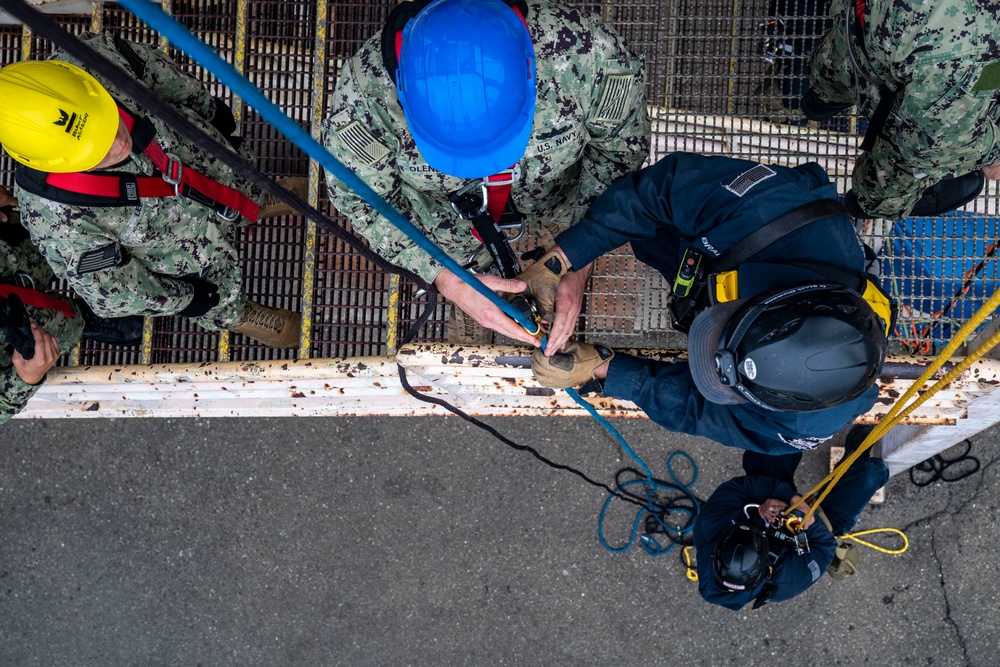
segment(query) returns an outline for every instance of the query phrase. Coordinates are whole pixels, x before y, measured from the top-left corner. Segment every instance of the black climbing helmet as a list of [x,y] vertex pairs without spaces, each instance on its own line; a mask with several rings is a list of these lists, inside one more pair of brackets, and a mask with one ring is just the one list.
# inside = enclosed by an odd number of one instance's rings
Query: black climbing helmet
[[808,284],[772,291],[747,300],[729,319],[720,336],[715,357],[715,368],[720,382],[754,404],[776,411],[801,412],[829,408],[854,400],[870,388],[882,371],[886,350],[885,325],[866,301],[855,291],[838,284]]
[[763,531],[744,524],[734,524],[723,531],[719,537],[712,553],[712,568],[715,581],[724,588],[734,591],[753,590],[770,575],[768,560],[769,548],[768,541]]

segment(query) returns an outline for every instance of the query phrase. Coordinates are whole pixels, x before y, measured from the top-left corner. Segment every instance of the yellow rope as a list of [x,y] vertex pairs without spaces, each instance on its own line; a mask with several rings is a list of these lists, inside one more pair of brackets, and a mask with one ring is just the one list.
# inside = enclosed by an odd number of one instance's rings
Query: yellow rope
[[[948,344],[890,410],[885,417],[850,456],[844,458],[832,472],[802,498],[816,497],[815,502],[811,504],[800,525],[804,525],[849,467],[894,426],[919,407],[1000,342],[999,330],[971,354],[961,361],[932,386],[911,402],[906,404],[937,372],[980,325],[1000,307],[1000,291],[996,291],[970,319],[960,329]],[[800,500],[784,511],[789,512],[804,501]]]
[[[850,539],[860,544],[889,555],[898,555],[904,553],[908,548],[908,538],[904,532],[895,528],[876,528],[842,535],[840,539]],[[901,549],[888,549],[866,541],[859,539],[860,536],[878,533],[894,533],[902,537],[903,545]]]

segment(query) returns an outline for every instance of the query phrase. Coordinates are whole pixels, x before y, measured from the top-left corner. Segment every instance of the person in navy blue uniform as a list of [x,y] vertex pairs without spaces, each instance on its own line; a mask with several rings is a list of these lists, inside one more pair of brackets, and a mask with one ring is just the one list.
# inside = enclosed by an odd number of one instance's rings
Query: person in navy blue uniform
[[[886,483],[890,472],[884,461],[864,455],[854,462],[824,500],[822,506],[833,532],[822,522],[811,516],[805,530],[810,551],[799,554],[790,546],[772,539],[769,543],[770,554],[750,554],[750,559],[760,556],[764,569],[748,582],[736,577],[726,576],[726,566],[732,563],[718,549],[720,538],[732,526],[746,525],[751,530],[762,530],[765,521],[773,521],[779,512],[799,500],[794,481],[794,473],[802,456],[802,452],[780,456],[766,456],[748,451],[743,456],[744,476],[734,478],[719,486],[702,508],[692,532],[697,553],[697,570],[700,595],[708,602],[736,610],[751,602],[755,609],[769,601],[779,602],[799,595],[813,585],[833,561],[837,543],[836,538],[850,531],[873,494]],[[855,447],[860,444],[866,432],[865,427],[854,427],[848,439],[855,435]],[[797,507],[808,512],[808,505]]]
[[[816,448],[873,406],[879,393],[875,380],[882,367],[888,318],[881,317],[872,329],[862,386],[854,386],[850,393],[801,408],[721,381],[716,358],[729,321],[741,316],[738,307],[787,286],[829,282],[828,277],[812,271],[812,264],[836,265],[853,274],[864,276],[866,254],[846,213],[820,218],[777,239],[739,267],[739,300],[710,306],[696,317],[688,338],[689,360],[669,363],[627,355],[570,340],[584,295],[571,267],[585,267],[605,253],[630,242],[635,256],[673,281],[684,253],[692,247],[710,260],[778,217],[811,202],[838,201],[837,189],[819,165],[811,163],[791,168],[716,156],[675,153],[614,184],[594,202],[580,223],[556,236],[556,246],[521,276],[530,285],[527,293],[537,299],[542,317],[552,322],[547,347],[533,356],[534,373],[541,384],[556,387],[574,386],[593,378],[603,381],[603,394],[636,402],[653,421],[670,430],[707,437],[722,444],[768,454],[790,454]],[[741,359],[734,378],[749,386],[749,376],[768,371],[764,364]],[[812,384],[798,391],[798,395],[833,385],[816,375],[801,380]]]

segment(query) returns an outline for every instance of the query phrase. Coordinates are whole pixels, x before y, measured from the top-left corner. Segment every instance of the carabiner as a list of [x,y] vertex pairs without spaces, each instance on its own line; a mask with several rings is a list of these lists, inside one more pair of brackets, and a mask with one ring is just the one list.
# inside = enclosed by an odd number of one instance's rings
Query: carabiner
[[[483,214],[487,211],[488,203],[488,196],[487,189],[482,181],[472,181],[448,197],[455,213],[460,217],[468,220]],[[478,202],[473,199],[472,191],[478,189],[480,190],[481,198],[481,202]]]
[[231,222],[237,220],[241,214],[239,210],[231,207],[227,206],[223,212],[216,211],[216,215],[223,220]]

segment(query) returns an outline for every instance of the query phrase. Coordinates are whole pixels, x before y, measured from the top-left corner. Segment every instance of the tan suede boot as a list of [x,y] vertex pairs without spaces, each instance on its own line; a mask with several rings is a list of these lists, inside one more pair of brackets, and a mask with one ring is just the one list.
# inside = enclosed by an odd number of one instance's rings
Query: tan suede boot
[[[300,214],[294,208],[269,193],[264,193],[263,202],[258,216],[258,220],[274,217]],[[278,181],[278,185],[296,195],[305,201],[308,196],[308,185],[309,181],[307,177],[289,177]]]
[[248,299],[244,313],[240,320],[231,327],[231,331],[240,333],[268,346],[276,348],[293,348],[298,346],[299,340],[301,318],[299,314],[289,310],[264,306]]

